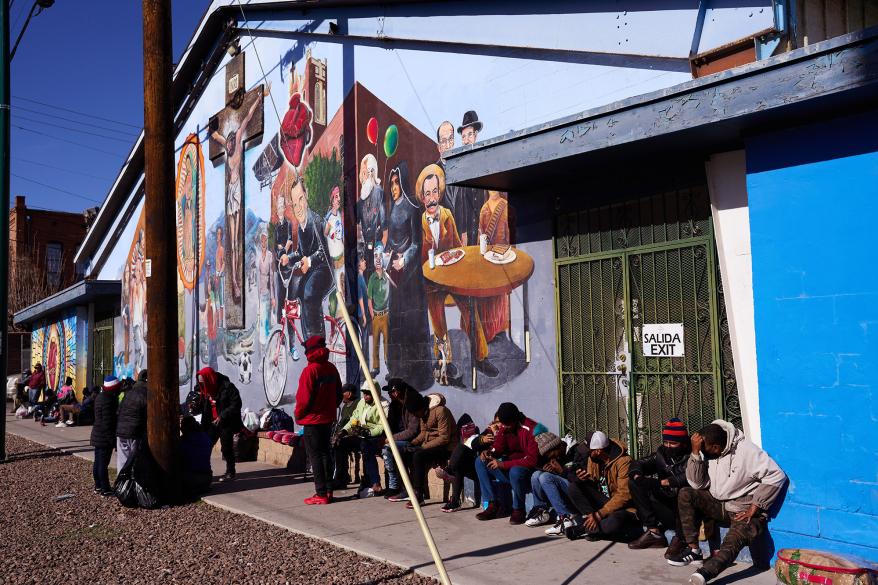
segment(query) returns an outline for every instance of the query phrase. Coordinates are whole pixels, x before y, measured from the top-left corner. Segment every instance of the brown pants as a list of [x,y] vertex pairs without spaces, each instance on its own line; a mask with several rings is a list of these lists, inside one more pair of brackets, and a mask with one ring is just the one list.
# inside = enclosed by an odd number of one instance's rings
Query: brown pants
[[380,315],[376,313],[372,318],[372,354],[371,358],[373,370],[380,370],[379,353],[379,336],[383,336],[384,352],[384,359],[387,364],[387,354],[388,334],[389,330],[388,323],[388,313]]
[[[445,339],[447,332],[447,324],[445,314],[445,299],[449,293],[441,290],[427,290],[426,295],[429,315],[434,334],[440,340]],[[475,316],[475,343],[474,352],[476,361],[481,361],[488,357],[488,350],[487,343],[482,325],[477,310]],[[472,339],[471,324],[471,313],[468,298],[452,295],[461,313],[462,328]]]
[[686,543],[691,545],[698,542],[698,532],[700,524],[703,520],[715,520],[718,524],[727,523],[731,526],[722,542],[720,550],[704,561],[701,571],[707,579],[712,579],[733,564],[739,553],[744,547],[749,545],[766,530],[767,518],[763,513],[756,514],[748,523],[734,520],[721,502],[713,497],[708,490],[697,490],[690,488],[682,488],[679,493],[678,500],[679,517]]

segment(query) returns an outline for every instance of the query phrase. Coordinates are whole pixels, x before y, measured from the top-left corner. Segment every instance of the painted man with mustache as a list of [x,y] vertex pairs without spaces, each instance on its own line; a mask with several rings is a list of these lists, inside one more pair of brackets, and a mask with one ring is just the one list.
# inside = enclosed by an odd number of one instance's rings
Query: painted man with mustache
[[[445,173],[437,164],[430,164],[422,170],[417,182],[418,196],[426,209],[422,217],[422,235],[421,258],[422,263],[427,261],[430,248],[437,257],[444,251],[462,246],[452,212],[439,204],[445,192]],[[444,348],[448,362],[452,362],[451,345],[448,343],[444,301],[448,292],[427,281],[425,287],[428,310],[434,334],[434,356],[439,359],[439,347]],[[461,326],[471,339],[475,337],[474,362],[476,368],[489,376],[494,377],[498,374],[497,369],[487,360],[488,349],[481,323],[477,313],[475,317],[475,335],[471,331],[471,314],[468,299],[457,295],[452,295],[461,313]]]

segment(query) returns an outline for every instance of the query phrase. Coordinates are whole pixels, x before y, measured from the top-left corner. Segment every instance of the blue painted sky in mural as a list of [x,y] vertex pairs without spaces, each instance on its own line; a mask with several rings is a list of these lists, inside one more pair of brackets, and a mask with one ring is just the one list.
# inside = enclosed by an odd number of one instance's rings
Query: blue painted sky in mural
[[[120,2],[116,0],[91,0],[87,2],[60,0],[54,6],[32,20],[12,64],[12,195],[25,195],[29,206],[75,211],[98,205],[102,202],[142,126],[142,27],[140,2]],[[173,3],[173,42],[175,59],[183,52],[210,0],[188,0]],[[13,5],[11,16],[13,40],[17,35],[33,2],[20,0]]]

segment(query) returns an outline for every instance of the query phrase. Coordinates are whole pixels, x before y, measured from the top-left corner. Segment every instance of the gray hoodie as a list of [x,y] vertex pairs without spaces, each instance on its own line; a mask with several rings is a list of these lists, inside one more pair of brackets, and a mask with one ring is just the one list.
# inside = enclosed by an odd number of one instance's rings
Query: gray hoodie
[[691,486],[696,489],[709,489],[711,495],[724,503],[724,508],[732,514],[746,509],[753,503],[763,510],[768,510],[776,498],[787,479],[785,474],[767,453],[744,437],[744,433],[725,420],[714,420],[713,424],[721,426],[727,435],[727,443],[720,456],[713,460],[705,460],[703,453],[690,456],[686,470],[686,478]]

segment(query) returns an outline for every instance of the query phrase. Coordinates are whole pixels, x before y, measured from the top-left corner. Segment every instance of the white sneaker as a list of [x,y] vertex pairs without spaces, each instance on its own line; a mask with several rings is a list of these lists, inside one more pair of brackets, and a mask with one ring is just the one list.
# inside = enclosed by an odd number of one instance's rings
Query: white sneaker
[[705,577],[697,572],[692,574],[686,583],[686,585],[705,585],[706,581]]
[[533,512],[529,518],[525,521],[525,525],[531,527],[536,527],[548,524],[551,522],[551,515],[549,511],[545,509],[540,509],[540,510]]
[[569,517],[565,517],[561,516],[558,520],[553,526],[545,530],[545,534],[549,536],[565,536],[567,528],[574,526],[575,524]]
[[71,420],[67,420],[65,423],[66,426],[73,426],[74,424],[75,423]]
[[54,425],[57,428],[61,428],[66,426],[63,421],[58,421],[58,423]]

